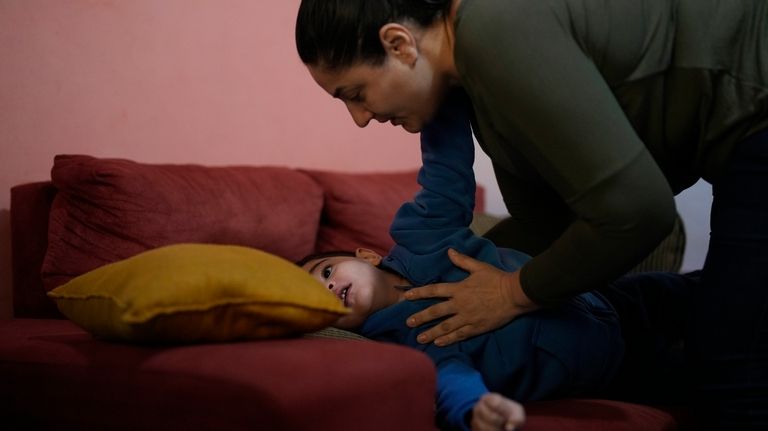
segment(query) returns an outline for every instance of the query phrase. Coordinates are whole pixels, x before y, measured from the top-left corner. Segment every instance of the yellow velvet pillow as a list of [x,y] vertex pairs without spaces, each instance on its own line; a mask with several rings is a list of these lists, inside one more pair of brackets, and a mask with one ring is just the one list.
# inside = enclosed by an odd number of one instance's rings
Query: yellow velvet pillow
[[106,265],[77,277],[48,293],[56,302],[62,313],[78,325],[98,337],[136,341],[170,342],[221,341],[275,337],[311,332],[330,325],[348,311],[337,297],[303,270],[287,260],[256,249],[238,246],[202,244],[177,244],[150,250],[121,261]]

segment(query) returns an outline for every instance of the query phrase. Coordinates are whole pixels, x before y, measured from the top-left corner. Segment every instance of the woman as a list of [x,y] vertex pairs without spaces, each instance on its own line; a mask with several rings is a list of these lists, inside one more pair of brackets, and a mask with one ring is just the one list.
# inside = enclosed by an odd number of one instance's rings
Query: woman
[[[521,314],[556,303],[618,277],[640,261],[670,231],[675,215],[673,196],[702,177],[713,184],[712,235],[699,291],[693,302],[686,345],[706,422],[717,428],[768,428],[768,47],[768,2],[761,0],[615,0],[608,2],[517,0],[303,0],[295,29],[298,52],[318,85],[345,103],[356,123],[363,128],[373,119],[416,132],[431,119],[448,87],[461,86],[469,95],[475,112],[473,127],[483,150],[490,156],[510,218],[488,235],[499,245],[522,250],[536,257],[517,272],[507,273],[490,269],[474,272],[462,283],[433,285],[411,291],[410,298],[445,297],[450,299],[409,318],[409,326],[444,316],[452,317],[420,335],[420,341],[447,344],[496,328]],[[464,268],[471,259],[461,255],[453,261]]]

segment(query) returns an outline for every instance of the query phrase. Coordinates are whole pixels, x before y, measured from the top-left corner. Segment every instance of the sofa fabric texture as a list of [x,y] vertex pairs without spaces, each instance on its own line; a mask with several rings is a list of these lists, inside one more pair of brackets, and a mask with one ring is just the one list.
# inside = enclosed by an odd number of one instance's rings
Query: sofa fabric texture
[[[389,227],[397,210],[403,203],[411,200],[420,188],[416,181],[418,171],[375,173],[348,173],[313,170],[302,170],[322,187],[324,194],[324,204],[321,223],[318,234],[317,247],[318,252],[353,250],[358,247],[368,248],[385,256],[394,243],[389,234]],[[484,189],[476,188],[476,211],[480,214],[484,206]]]
[[[0,322],[0,415],[13,429],[144,430],[191,429],[242,430],[434,430],[435,370],[430,360],[420,352],[402,346],[327,335],[334,331],[320,331],[306,336],[241,342],[180,345],[123,344],[97,339],[61,316],[45,291],[97,267],[164,245],[186,242],[246,245],[295,261],[308,252],[369,245],[374,250],[386,252],[390,245],[387,229],[397,208],[417,190],[416,172],[353,174],[274,167],[209,167],[190,165],[152,165],[117,159],[98,159],[86,156],[57,156],[50,181],[15,186],[11,192],[11,210],[14,319]],[[529,405],[526,431],[573,430],[669,431],[679,429],[676,410],[605,400],[553,400]],[[365,230],[373,233],[359,242],[357,235]],[[477,210],[483,210],[480,193]]]
[[0,414],[4,419],[4,429],[23,430],[273,430],[278,431],[301,430],[432,430],[434,371],[430,361],[418,352],[399,346],[363,341],[298,338],[236,343],[200,344],[181,346],[141,346],[106,342],[95,339],[67,320],[16,319],[0,324],[0,373],[4,382],[0,387]]

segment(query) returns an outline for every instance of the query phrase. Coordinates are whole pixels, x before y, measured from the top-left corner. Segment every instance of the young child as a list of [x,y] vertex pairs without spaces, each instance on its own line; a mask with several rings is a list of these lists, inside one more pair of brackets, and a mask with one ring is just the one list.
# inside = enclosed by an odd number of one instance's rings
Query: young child
[[442,426],[452,429],[511,429],[524,422],[524,411],[516,401],[526,401],[588,393],[604,387],[610,382],[619,367],[624,349],[618,317],[610,303],[599,293],[585,293],[557,306],[527,313],[496,330],[443,347],[417,342],[418,333],[440,321],[412,328],[405,324],[409,316],[439,301],[434,299],[408,301],[402,296],[409,287],[464,279],[468,273],[453,264],[447,253],[453,249],[491,265],[511,271],[521,267],[530,257],[516,251],[498,248],[488,240],[475,236],[469,228],[474,205],[475,183],[473,170],[474,149],[464,95],[456,94],[449,97],[434,120],[421,131],[423,163],[418,179],[422,189],[413,200],[400,208],[390,229],[396,244],[385,258],[370,250],[359,249],[352,253],[334,253],[305,257],[299,264],[335,293],[352,311],[334,326],[355,331],[372,339],[408,345],[421,350],[431,357],[437,367],[437,418]]

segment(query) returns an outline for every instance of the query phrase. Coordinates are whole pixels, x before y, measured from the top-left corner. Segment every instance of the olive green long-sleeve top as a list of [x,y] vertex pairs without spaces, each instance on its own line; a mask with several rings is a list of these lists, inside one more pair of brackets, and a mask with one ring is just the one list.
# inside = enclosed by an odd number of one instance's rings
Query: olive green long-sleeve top
[[462,84],[472,100],[475,112],[474,130],[483,149],[491,158],[504,200],[512,217],[495,231],[497,243],[536,255],[521,271],[521,283],[528,297],[544,305],[593,288],[624,273],[651,251],[670,230],[675,216],[674,195],[702,177],[713,183],[721,175],[733,147],[750,134],[768,127],[768,0],[463,0],[458,9],[455,24],[455,62]]

